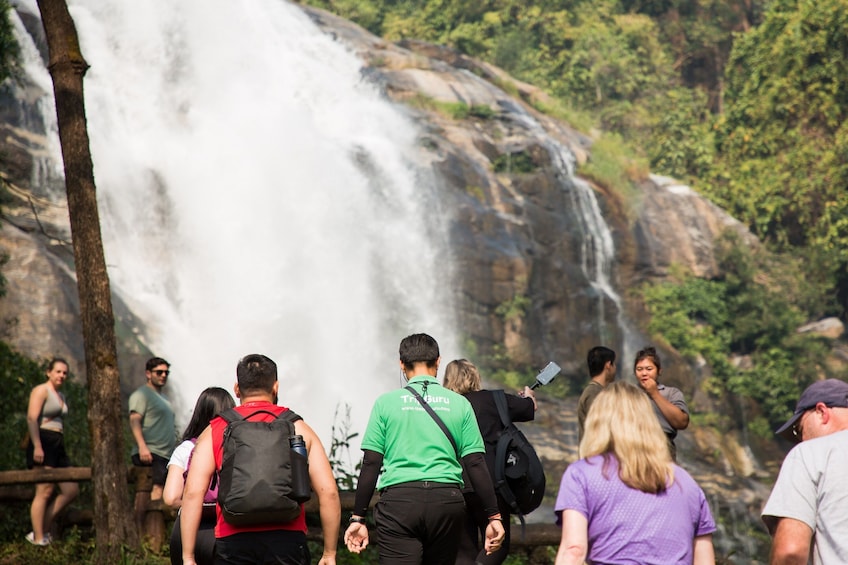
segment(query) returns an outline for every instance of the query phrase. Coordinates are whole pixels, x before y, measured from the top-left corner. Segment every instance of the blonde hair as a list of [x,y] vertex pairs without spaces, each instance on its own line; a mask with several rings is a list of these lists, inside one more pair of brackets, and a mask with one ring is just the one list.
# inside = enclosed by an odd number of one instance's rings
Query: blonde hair
[[481,381],[479,373],[475,365],[466,359],[459,359],[450,362],[446,367],[444,381],[443,385],[447,388],[460,394],[464,394],[468,392],[476,391],[481,389]]
[[606,477],[610,459],[613,455],[618,463],[620,479],[631,488],[650,493],[664,492],[673,482],[674,476],[671,456],[666,438],[656,417],[651,401],[643,391],[629,383],[618,381],[609,385],[596,397],[589,411],[585,425],[585,431],[579,449],[583,459],[600,454],[604,459],[604,473]]

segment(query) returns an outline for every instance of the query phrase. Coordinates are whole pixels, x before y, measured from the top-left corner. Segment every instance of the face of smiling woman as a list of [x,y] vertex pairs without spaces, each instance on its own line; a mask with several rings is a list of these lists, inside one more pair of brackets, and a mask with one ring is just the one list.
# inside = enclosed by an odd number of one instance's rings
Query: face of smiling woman
[[61,362],[56,362],[51,369],[48,370],[46,374],[49,381],[56,390],[61,387],[67,377],[68,371],[68,366]]

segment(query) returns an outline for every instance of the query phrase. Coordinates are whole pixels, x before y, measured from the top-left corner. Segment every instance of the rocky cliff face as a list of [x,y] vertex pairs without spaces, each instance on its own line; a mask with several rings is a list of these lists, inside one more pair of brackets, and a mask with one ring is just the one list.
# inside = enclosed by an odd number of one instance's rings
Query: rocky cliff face
[[[459,328],[484,354],[505,356],[516,365],[542,365],[549,359],[557,360],[568,377],[584,380],[583,355],[592,346],[603,342],[622,352],[632,343],[642,345],[637,313],[627,300],[628,291],[644,281],[664,278],[674,264],[706,277],[718,274],[713,243],[723,230],[732,229],[752,245],[757,243],[741,224],[691,190],[670,179],[652,176],[641,181],[637,198],[629,200],[574,175],[575,166],[591,158],[591,138],[533,108],[546,100],[543,93],[504,74],[498,69],[437,46],[414,42],[388,44],[346,21],[315,10],[305,9],[319,27],[354,49],[364,61],[363,77],[379,85],[388,97],[406,106],[420,125],[420,158],[441,181],[443,203],[438,211],[449,223]],[[0,301],[0,319],[16,321],[6,327],[4,338],[18,349],[36,357],[61,354],[84,376],[84,364],[66,209],[59,175],[44,166],[49,141],[34,116],[34,84],[3,93],[0,118],[0,168],[11,189],[12,200],[4,207],[0,249],[10,257],[2,272],[8,280],[6,297]],[[766,474],[742,442],[696,429],[681,435],[682,459],[696,471],[723,513],[753,529],[758,527],[756,515],[766,491],[759,479]],[[528,430],[550,467],[553,491],[564,466],[576,456],[572,406],[569,401],[548,401],[540,422]],[[128,389],[138,384],[140,359],[146,355],[143,323],[116,299],[123,375],[135,376],[123,385]],[[700,374],[677,359],[668,377],[691,398],[696,396]],[[627,373],[628,358],[619,363]]]

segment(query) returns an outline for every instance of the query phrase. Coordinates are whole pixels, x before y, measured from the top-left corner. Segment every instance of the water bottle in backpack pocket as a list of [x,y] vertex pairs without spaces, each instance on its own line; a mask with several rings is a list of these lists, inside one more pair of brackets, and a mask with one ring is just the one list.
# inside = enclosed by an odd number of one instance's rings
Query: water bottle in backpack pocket
[[303,437],[299,435],[293,435],[289,439],[292,461],[292,491],[291,498],[302,503],[308,501],[311,497],[311,483],[309,478],[308,463],[308,454]]

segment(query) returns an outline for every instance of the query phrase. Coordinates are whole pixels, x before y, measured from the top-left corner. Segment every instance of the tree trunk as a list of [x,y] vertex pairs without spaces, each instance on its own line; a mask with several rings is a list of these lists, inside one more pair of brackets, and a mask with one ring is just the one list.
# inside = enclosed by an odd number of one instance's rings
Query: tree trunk
[[117,355],[110,287],[103,250],[83,96],[83,78],[88,66],[82,55],[75,26],[64,0],[37,0],[49,48],[49,69],[53,81],[71,227],[81,313],[88,386],[88,419],[91,434],[92,478],[94,493],[94,523],[96,535],[95,563],[112,564],[121,562],[121,546],[138,547],[138,533],[134,526],[127,484],[127,466],[123,460],[124,448]]

